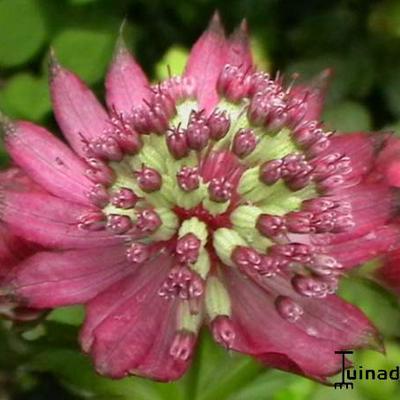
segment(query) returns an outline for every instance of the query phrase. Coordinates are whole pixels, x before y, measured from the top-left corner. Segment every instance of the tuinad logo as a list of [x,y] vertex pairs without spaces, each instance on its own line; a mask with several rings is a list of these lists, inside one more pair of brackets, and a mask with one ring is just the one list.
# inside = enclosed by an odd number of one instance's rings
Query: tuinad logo
[[347,370],[345,370],[345,355],[348,354],[353,354],[353,351],[349,351],[344,350],[340,351],[335,351],[335,354],[341,354],[342,360],[342,361],[341,382],[335,382],[334,384],[334,388],[337,389],[353,389],[355,385],[351,382],[346,382],[346,374]]
[[353,381],[357,380],[378,380],[382,381],[387,380],[399,381],[400,377],[400,366],[395,366],[397,367],[390,370],[378,369],[364,369],[363,366],[353,366],[345,370],[346,360],[345,356],[355,353],[349,350],[342,350],[340,351],[335,351],[335,354],[341,355],[342,365],[341,380],[338,382],[334,382],[333,389],[353,389],[354,385]]

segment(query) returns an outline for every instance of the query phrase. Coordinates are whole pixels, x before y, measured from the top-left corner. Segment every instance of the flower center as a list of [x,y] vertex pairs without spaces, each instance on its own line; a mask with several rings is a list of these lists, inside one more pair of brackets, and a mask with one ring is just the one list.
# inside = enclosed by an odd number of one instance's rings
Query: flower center
[[[174,252],[177,262],[158,294],[166,298],[196,299],[203,293],[207,277],[224,266],[237,269],[260,284],[279,273],[289,275],[295,290],[302,295],[322,297],[335,290],[335,280],[342,266],[331,257],[316,253],[311,245],[299,241],[301,234],[345,231],[354,225],[349,205],[325,196],[326,192],[342,184],[351,170],[349,159],[344,154],[328,152],[330,135],[318,122],[303,119],[307,110],[306,99],[294,96],[290,89],[284,89],[280,79],[270,79],[268,74],[243,70],[239,67],[226,65],[217,83],[221,100],[211,111],[200,108],[196,100],[196,85],[190,78],[171,78],[151,88],[151,96],[144,104],[123,115],[114,113],[109,131],[102,138],[84,144],[90,167],[87,174],[96,184],[88,196],[100,210],[81,217],[80,224],[85,229],[106,229],[117,235],[123,235],[127,242],[127,259],[135,264],[140,264],[162,249]],[[301,308],[291,299],[285,297],[276,302],[278,312],[292,321],[301,316]],[[229,337],[225,319],[218,318],[226,331],[218,333],[222,337]]]

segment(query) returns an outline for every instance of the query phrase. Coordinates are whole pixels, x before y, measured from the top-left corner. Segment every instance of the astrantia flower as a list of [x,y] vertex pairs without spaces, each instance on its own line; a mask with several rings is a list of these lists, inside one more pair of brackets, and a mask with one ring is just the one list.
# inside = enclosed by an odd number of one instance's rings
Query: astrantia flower
[[226,40],[217,16],[191,51],[184,75],[152,85],[120,41],[106,80],[107,113],[87,87],[72,73],[60,66],[53,56],[51,64],[51,92],[56,118],[71,149],[44,129],[28,122],[4,121],[5,141],[11,157],[47,193],[26,193],[3,188],[1,192],[1,219],[22,237],[51,249],[35,254],[16,269],[5,290],[30,306],[42,308],[85,303],[87,314],[81,337],[82,349],[91,354],[98,372],[116,378],[131,374],[167,381],[179,378],[189,366],[200,327],[207,323],[216,342],[227,348],[252,355],[265,364],[322,380],[340,370],[340,359],[333,351],[377,344],[377,333],[360,311],[335,295],[340,276],[344,271],[386,250],[397,238],[396,230],[387,224],[391,213],[392,195],[383,183],[366,181],[374,154],[373,139],[361,133],[335,137],[318,121],[326,76],[322,75],[310,86],[284,87],[282,79],[257,70],[252,61],[245,24]]

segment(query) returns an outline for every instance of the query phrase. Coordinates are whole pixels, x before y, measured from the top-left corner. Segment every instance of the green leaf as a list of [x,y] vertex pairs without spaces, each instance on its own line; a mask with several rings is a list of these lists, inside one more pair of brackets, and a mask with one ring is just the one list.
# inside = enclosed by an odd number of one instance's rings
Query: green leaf
[[367,131],[371,129],[371,119],[367,108],[357,102],[346,101],[326,109],[323,116],[323,120],[330,129],[337,130],[341,132],[362,131]]
[[67,0],[73,5],[81,5],[93,3],[99,1],[97,0]]
[[400,37],[400,3],[397,1],[382,1],[377,4],[371,13],[369,19],[369,27],[374,31],[392,35],[396,37]]
[[83,323],[84,317],[84,310],[83,306],[71,306],[67,307],[63,307],[55,309],[48,314],[47,319],[49,321],[54,321],[58,322],[72,325],[79,326]]
[[332,68],[334,75],[328,92],[327,101],[328,105],[333,104],[348,97],[363,97],[368,93],[373,82],[374,76],[373,60],[370,56],[367,50],[363,47],[355,47],[354,49],[350,49],[349,54],[340,54],[332,53],[320,54],[316,57],[300,60],[288,66],[287,73],[289,76],[294,73],[300,73],[302,80],[311,79],[316,76],[325,69]]
[[[398,344],[393,342],[387,342],[385,345],[385,354],[381,354],[373,351],[366,351],[358,352],[355,361],[355,366],[357,367],[362,366],[365,371],[365,369],[382,370],[389,372],[394,369],[399,365],[400,355],[400,348]],[[393,380],[389,379],[385,380],[374,380],[360,379],[355,382],[361,393],[371,399],[378,400],[382,399],[399,398],[400,393],[400,389],[398,384],[398,380]],[[394,394],[398,394],[395,397]]]
[[362,309],[377,327],[384,337],[400,337],[400,307],[397,299],[375,283],[366,279],[351,277],[340,280],[341,282],[339,294],[346,300]]
[[[333,387],[329,387],[321,385],[318,385],[312,396],[310,396],[308,400],[322,400],[320,399],[327,400],[366,400],[366,397],[361,393],[359,391],[357,385],[353,390],[349,389],[350,390],[334,389]],[[384,399],[387,400],[389,399]]]
[[396,136],[400,136],[400,121],[397,121],[393,123],[385,126],[382,128],[380,129],[384,132],[393,132]]
[[291,386],[299,382],[302,383],[304,379],[289,373],[276,370],[267,370],[254,379],[255,380],[236,391],[232,395],[228,397],[228,400],[259,400],[292,399],[293,389],[292,393],[288,394],[288,390],[290,391]]
[[294,382],[290,384],[286,387],[277,392],[275,396],[273,396],[273,400],[284,400],[288,399],[295,400],[308,400],[310,397],[316,386],[314,382],[308,379],[302,378],[297,378]]
[[216,344],[207,332],[203,332],[202,338],[198,348],[197,360],[195,361],[198,365],[195,386],[189,393],[188,399],[204,400],[227,399],[231,395],[254,380],[260,373],[265,371],[265,367],[257,363],[249,357],[241,355],[237,353],[230,353]]
[[13,76],[7,83],[0,93],[0,108],[11,117],[16,118],[28,119],[35,121],[41,121],[51,110],[51,105],[49,96],[47,79],[36,77],[27,73],[22,73]]
[[61,349],[50,349],[35,355],[23,368],[33,371],[50,372],[56,376],[72,391],[85,397],[100,397],[109,400],[115,399],[126,400],[160,400],[164,399],[156,392],[153,382],[138,378],[128,378],[120,380],[111,380],[97,375],[90,361],[89,357],[83,355],[76,351]]
[[399,70],[400,64],[396,63],[384,76],[384,81],[382,87],[387,105],[389,109],[396,117],[400,117],[400,77]]
[[35,56],[45,42],[47,33],[44,19],[39,6],[39,1],[33,0],[2,0],[0,3],[0,66],[5,67],[13,67],[25,63]]
[[259,37],[255,35],[251,37],[251,48],[253,57],[253,61],[255,65],[257,65],[258,69],[266,71],[271,71],[271,61],[268,52],[267,46],[261,41]]
[[115,33],[108,30],[96,30],[81,28],[68,28],[60,32],[55,38],[52,44],[59,59],[62,64],[76,73],[84,80],[88,83],[94,83],[102,79],[105,73],[107,66],[111,59],[115,40]]
[[169,77],[169,70],[172,76],[178,75],[182,74],[185,66],[188,55],[188,51],[181,47],[177,46],[173,46],[166,52],[160,62],[157,63],[155,71],[156,71],[156,76],[158,80],[162,80]]
[[79,346],[78,339],[79,331],[77,327],[70,324],[52,321],[46,321],[36,326],[32,330],[32,334],[28,331],[24,331],[24,336],[29,338],[31,349],[35,352],[50,348],[67,348],[79,351]]
[[2,168],[6,167],[9,163],[9,157],[7,152],[0,146],[0,168]]
[[[185,400],[189,400],[189,398],[185,396],[185,386],[184,388],[185,377],[177,381],[168,383],[163,383],[153,382],[151,385],[156,389],[158,394],[162,399]],[[192,397],[190,400],[194,400]],[[140,379],[139,377],[135,379]]]
[[289,77],[293,74],[300,74],[301,79],[305,81],[313,78],[318,75],[324,70],[331,67],[335,72],[335,79],[333,80],[328,93],[328,98],[329,102],[335,102],[346,96],[349,90],[349,85],[351,84],[350,79],[346,70],[346,62],[339,55],[333,54],[325,54],[325,55],[308,59],[297,61],[289,65],[286,72]]

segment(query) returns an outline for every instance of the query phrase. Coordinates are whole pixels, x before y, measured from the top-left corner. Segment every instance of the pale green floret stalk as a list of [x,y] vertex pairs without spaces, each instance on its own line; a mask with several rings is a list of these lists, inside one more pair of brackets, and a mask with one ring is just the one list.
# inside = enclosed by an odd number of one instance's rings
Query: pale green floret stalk
[[[292,153],[298,151],[297,147],[291,136],[289,129],[282,129],[279,133],[273,136],[272,136],[262,131],[260,139],[255,150],[246,157],[244,159],[247,165],[257,165],[262,162],[275,159],[279,159]],[[260,129],[255,129],[255,134],[260,134]]]
[[[143,164],[148,167],[156,169],[160,174],[167,172],[165,166],[165,158],[159,150],[149,143],[145,143],[142,148],[141,152],[137,155],[131,158],[130,161],[131,168],[134,170],[139,170]],[[153,136],[152,134],[148,136]]]
[[199,330],[202,321],[202,317],[203,317],[201,313],[193,313],[188,300],[179,302],[177,316],[177,329],[197,334]]
[[214,148],[216,150],[226,149],[230,148],[234,134],[239,130],[248,126],[248,120],[246,114],[246,107],[247,103],[244,101],[245,105],[243,104],[238,105],[232,103],[222,99],[216,108],[227,111],[230,119],[232,123],[229,130],[225,136],[220,140],[215,143]]
[[183,221],[181,225],[179,230],[178,237],[180,238],[184,236],[189,233],[194,234],[201,242],[201,247],[204,247],[207,241],[208,235],[208,230],[206,224],[198,219],[197,217],[193,217],[189,219],[184,221]]
[[152,240],[158,240],[162,241],[170,239],[175,235],[179,226],[179,222],[178,218],[175,213],[170,210],[166,208],[156,208],[155,211],[158,215],[161,221],[161,225],[153,234],[149,236]]
[[202,205],[210,214],[215,215],[221,214],[225,212],[228,208],[230,204],[230,200],[223,202],[216,202],[206,197],[203,201]]
[[214,232],[213,241],[213,245],[216,252],[221,261],[225,264],[233,267],[235,265],[231,259],[231,255],[237,246],[249,246],[239,233],[234,230],[226,228],[220,228]]
[[229,295],[227,291],[224,286],[218,278],[214,276],[210,276],[207,281],[206,290],[205,302],[207,314],[210,320],[211,321],[220,316],[231,316],[231,304]]
[[234,229],[245,239],[247,243],[263,253],[266,247],[270,246],[272,243],[271,241],[259,234],[258,230],[256,229],[256,225],[258,217],[263,213],[263,210],[258,207],[250,205],[243,205],[238,207],[231,213],[230,219],[233,224]]
[[191,269],[197,273],[204,280],[206,279],[210,269],[211,265],[211,263],[208,251],[203,248],[199,251],[199,255],[196,262],[193,264],[189,265]]
[[150,202],[153,206],[158,207],[165,207],[169,208],[175,203],[174,184],[173,180],[170,176],[166,174],[162,174],[162,184],[161,188],[157,191],[145,194],[143,191],[141,191],[137,185],[134,190],[137,194],[147,198],[145,199]]
[[193,208],[200,204],[207,195],[207,188],[204,183],[200,182],[200,184],[198,188],[190,192],[186,192],[178,187],[176,193],[176,198],[175,200],[177,205],[185,209]]

